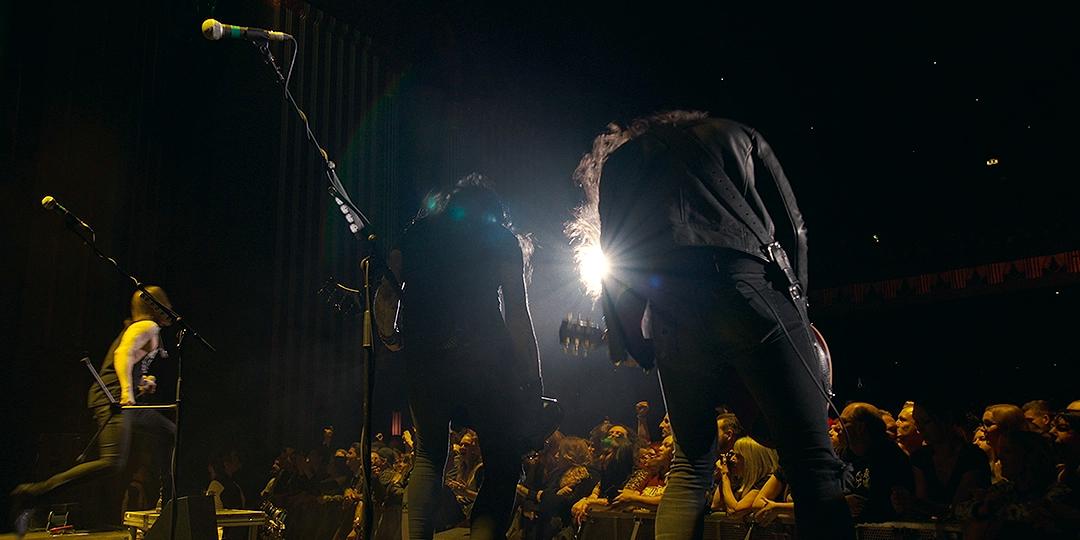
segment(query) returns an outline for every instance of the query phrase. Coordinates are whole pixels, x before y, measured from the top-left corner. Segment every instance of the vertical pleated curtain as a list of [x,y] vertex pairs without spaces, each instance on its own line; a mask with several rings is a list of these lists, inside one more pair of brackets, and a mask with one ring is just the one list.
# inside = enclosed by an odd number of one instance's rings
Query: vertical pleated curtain
[[[313,435],[325,424],[334,424],[339,433],[351,438],[358,436],[362,359],[360,317],[339,314],[318,291],[330,276],[355,288],[361,284],[359,244],[327,193],[328,183],[323,162],[306,137],[303,125],[292,109],[282,100],[274,237],[273,276],[274,292],[270,352],[272,369],[267,372],[267,424],[277,440],[302,446],[314,443]],[[396,104],[390,86],[395,79],[368,39],[343,22],[313,7],[304,5],[291,9],[281,7],[276,11],[274,26],[295,36],[300,50],[289,88],[309,118],[316,137],[336,164],[338,176],[358,207],[372,221],[383,246],[390,244],[400,219],[394,212],[399,182],[396,172],[398,129]]]

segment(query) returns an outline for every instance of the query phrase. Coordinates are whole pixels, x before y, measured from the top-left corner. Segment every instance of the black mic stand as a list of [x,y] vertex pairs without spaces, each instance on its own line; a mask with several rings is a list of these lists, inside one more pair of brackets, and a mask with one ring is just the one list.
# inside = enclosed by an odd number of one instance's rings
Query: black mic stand
[[[328,192],[344,215],[351,232],[359,239],[363,256],[360,265],[363,274],[364,310],[362,335],[363,361],[363,379],[361,451],[362,475],[363,518],[361,539],[371,539],[373,526],[371,439],[372,398],[374,390],[374,350],[372,322],[372,294],[370,285],[371,267],[374,254],[378,253],[373,244],[377,239],[375,234],[366,234],[362,231],[372,224],[349,198],[336,173],[336,165],[321,146],[311,128],[306,113],[300,108],[288,87],[289,78],[284,75],[270,49],[268,40],[260,40],[252,42],[262,55],[267,65],[272,68],[278,83],[282,86],[285,100],[291,105],[304,125],[307,138],[324,162],[324,171],[329,183]],[[290,71],[295,62],[298,45],[290,35],[294,47]]]
[[140,298],[174,324],[180,327],[177,340],[176,355],[177,361],[176,400],[174,406],[135,406],[131,408],[175,408],[175,433],[171,472],[170,501],[173,507],[170,538],[175,538],[177,517],[176,501],[177,497],[177,481],[179,470],[181,444],[182,356],[182,347],[185,334],[191,334],[211,352],[216,352],[216,348],[210,344],[192,327],[183,318],[180,314],[164,304],[148,291],[145,284],[123,269],[116,260],[105,255],[96,244],[95,238],[90,227],[86,226],[92,236],[88,237],[79,231],[80,227],[73,221],[65,220],[66,225],[74,233],[101,259],[110,263],[119,273],[130,281],[140,292]]

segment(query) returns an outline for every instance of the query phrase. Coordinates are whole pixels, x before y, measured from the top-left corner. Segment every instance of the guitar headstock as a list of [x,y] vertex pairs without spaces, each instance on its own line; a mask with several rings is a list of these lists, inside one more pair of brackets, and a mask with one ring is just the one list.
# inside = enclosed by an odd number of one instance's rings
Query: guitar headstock
[[[335,204],[347,222],[350,233],[363,243],[368,237],[363,230],[371,223],[353,202],[336,174],[336,166],[333,162],[328,160],[327,175],[330,182],[328,193],[333,199]],[[325,159],[327,154],[320,148]]]
[[577,356],[587,356],[590,350],[597,348],[606,343],[606,330],[601,329],[599,325],[589,320],[569,316],[561,322],[559,330],[559,339],[565,353]]
[[360,299],[360,290],[345,285],[339,282],[334,277],[329,277],[318,291],[318,295],[324,298],[328,305],[331,305],[335,311],[348,315],[359,313],[363,311]]

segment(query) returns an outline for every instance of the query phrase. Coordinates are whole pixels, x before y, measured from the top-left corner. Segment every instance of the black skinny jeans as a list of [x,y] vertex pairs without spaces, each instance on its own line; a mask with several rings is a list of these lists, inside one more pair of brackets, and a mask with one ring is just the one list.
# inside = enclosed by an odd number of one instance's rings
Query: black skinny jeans
[[476,540],[503,539],[508,529],[516,493],[515,489],[522,469],[522,454],[528,450],[522,442],[524,430],[531,420],[530,409],[540,405],[539,389],[524,391],[515,387],[522,374],[513,372],[512,350],[508,342],[493,341],[442,350],[412,346],[407,361],[410,406],[416,430],[416,446],[414,464],[407,491],[410,540],[429,540],[435,532],[433,520],[443,483],[443,473],[448,451],[448,429],[451,421],[459,422],[467,418],[467,425],[476,431],[484,465],[484,479],[471,511],[471,539]]
[[712,483],[717,432],[714,408],[717,403],[742,403],[734,412],[746,423],[759,414],[767,424],[785,473],[791,482],[799,538],[854,538],[852,521],[842,495],[840,477],[842,466],[832,447],[827,432],[827,402],[820,389],[808,327],[793,301],[788,297],[782,276],[767,275],[765,262],[747,256],[723,252],[712,256],[713,265],[701,265],[687,274],[652,281],[660,286],[651,296],[653,315],[652,327],[657,353],[657,364],[676,445],[665,494],[657,512],[656,540],[695,540],[701,538],[707,491]]
[[129,458],[133,433],[152,438],[155,466],[160,474],[162,499],[166,499],[171,488],[171,465],[173,442],[176,431],[175,423],[156,410],[130,410],[110,415],[110,406],[100,406],[92,409],[99,426],[106,424],[98,438],[99,459],[77,465],[42,482],[43,495],[64,487],[74,486],[123,472]]

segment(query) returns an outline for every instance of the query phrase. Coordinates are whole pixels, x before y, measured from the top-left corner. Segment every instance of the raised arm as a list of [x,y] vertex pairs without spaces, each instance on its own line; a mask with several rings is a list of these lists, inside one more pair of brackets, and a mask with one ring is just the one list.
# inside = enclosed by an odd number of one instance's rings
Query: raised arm
[[650,406],[647,401],[640,401],[635,406],[635,410],[637,418],[637,435],[638,439],[641,444],[647,444],[651,443],[651,437],[649,428],[647,423]]

